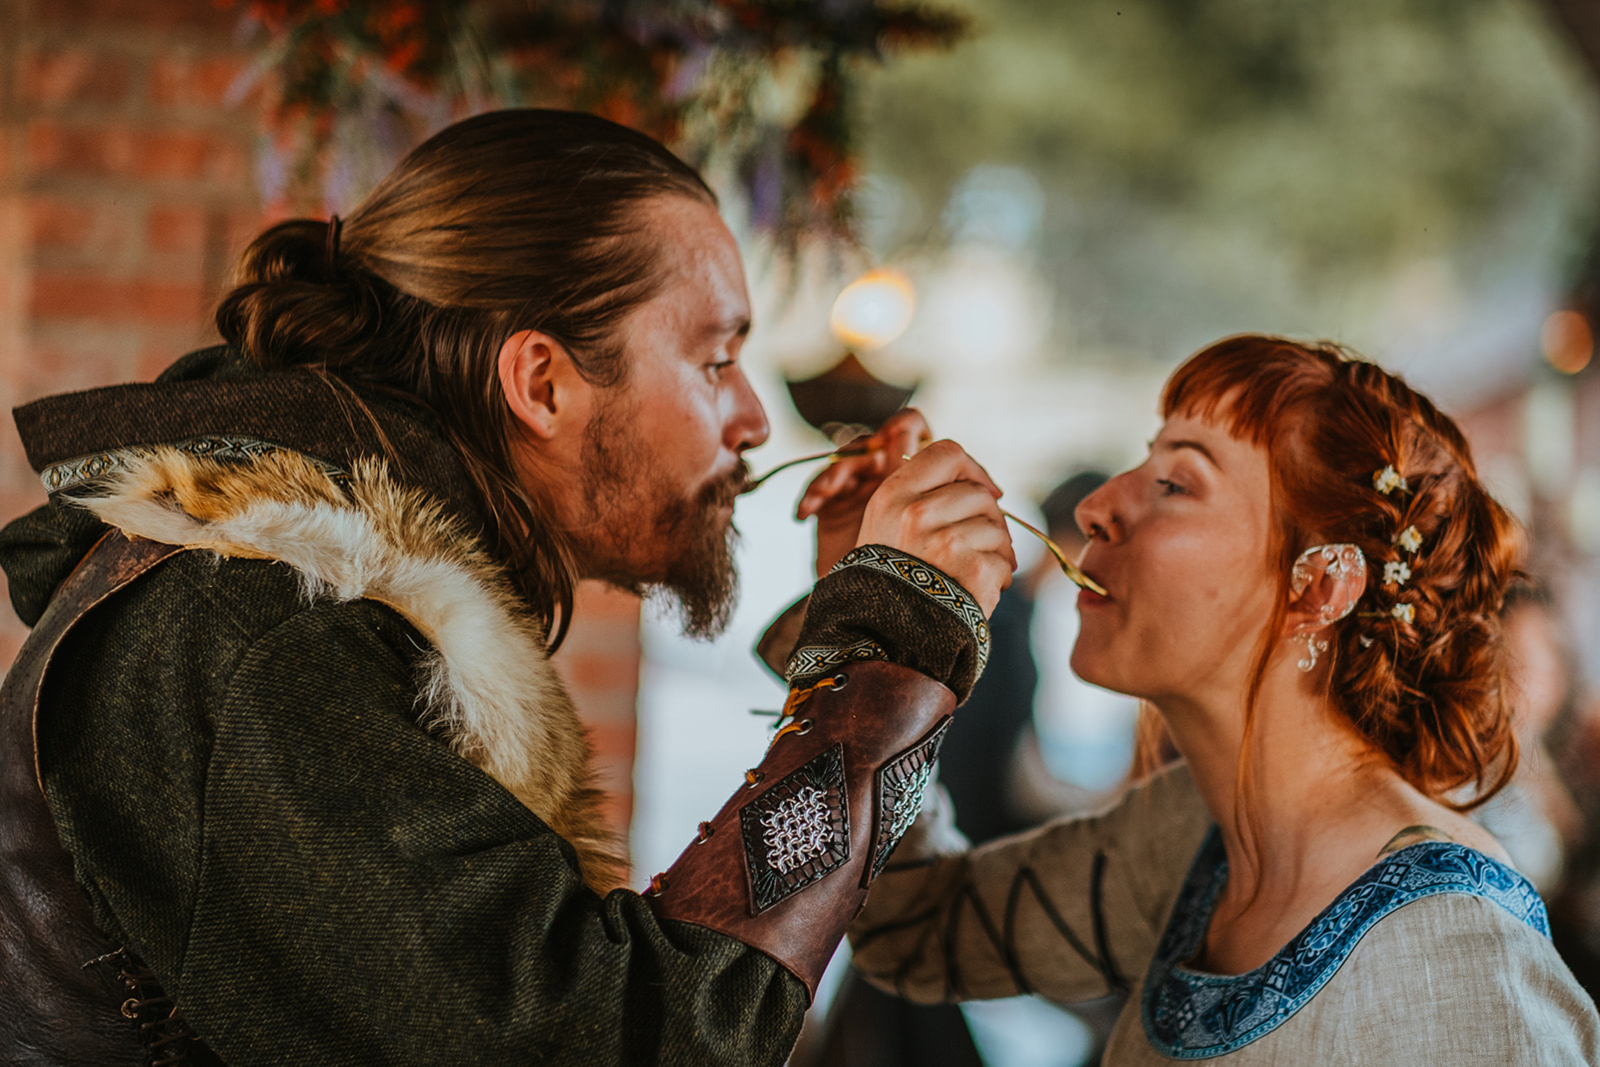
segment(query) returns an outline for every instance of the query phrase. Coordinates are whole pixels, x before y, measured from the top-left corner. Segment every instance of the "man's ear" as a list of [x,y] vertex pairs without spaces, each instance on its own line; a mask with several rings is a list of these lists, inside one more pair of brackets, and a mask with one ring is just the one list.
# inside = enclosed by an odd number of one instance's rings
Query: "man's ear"
[[574,392],[580,391],[580,378],[564,345],[548,334],[529,329],[513,333],[501,346],[497,359],[497,373],[507,403],[517,421],[538,440],[550,440],[562,434],[580,412],[573,410],[582,406]]
[[1350,614],[1365,591],[1367,574],[1365,557],[1357,546],[1350,544],[1328,544],[1307,549],[1294,563],[1290,591],[1290,601],[1285,620],[1286,632],[1296,635],[1314,632],[1342,619]]

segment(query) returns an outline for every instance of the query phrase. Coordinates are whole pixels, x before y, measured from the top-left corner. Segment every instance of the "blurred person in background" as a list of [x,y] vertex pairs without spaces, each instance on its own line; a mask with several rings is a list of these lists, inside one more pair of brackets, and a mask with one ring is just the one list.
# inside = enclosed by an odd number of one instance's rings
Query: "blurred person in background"
[[415,150],[345,219],[288,219],[256,237],[216,315],[225,344],[184,356],[156,381],[48,398],[17,410],[22,440],[52,499],[0,533],[11,602],[34,630],[0,692],[0,1061],[9,1065],[104,1064],[779,1064],[787,1057],[826,961],[921,800],[905,783],[933,758],[953,708],[983,670],[987,620],[1015,565],[993,482],[956,444],[932,442],[914,411],[883,428],[872,454],[844,461],[856,489],[819,534],[820,571],[789,673],[788,719],[766,754],[646,895],[621,888],[627,860],[601,818],[584,729],[547,655],[563,634],[580,578],[668,598],[691,636],[718,634],[733,604],[732,505],[748,480],[743,454],[767,439],[766,416],[739,363],[751,316],[738,249],[701,178],[652,139],[590,115],[532,110],[483,114],[448,127]]
[[1581,814],[1547,742],[1560,717],[1571,712],[1572,667],[1548,593],[1541,587],[1518,581],[1507,594],[1503,622],[1513,694],[1513,719],[1519,747],[1518,771],[1508,785],[1475,811],[1473,817],[1503,844],[1516,866],[1546,897],[1554,894],[1562,883],[1566,853],[1582,839],[1583,825]]
[[1163,426],[1142,466],[1115,477],[1077,509],[1090,542],[1080,566],[1109,593],[1080,592],[1083,621],[1071,664],[1085,679],[1145,699],[1160,712],[1185,762],[1148,780],[1105,815],[1064,820],[975,849],[943,852],[934,827],[920,826],[877,884],[851,934],[856,966],[886,988],[921,1002],[1042,994],[1063,1003],[1124,989],[1129,994],[1103,1061],[1120,1067],[1228,1057],[1240,1064],[1591,1064],[1600,1061],[1600,1015],[1552,946],[1544,904],[1498,842],[1465,812],[1507,785],[1516,769],[1516,736],[1500,609],[1524,553],[1521,528],[1479,483],[1467,443],[1453,422],[1398,378],[1335,347],[1246,334],[1195,354],[1169,378],[1162,400]]

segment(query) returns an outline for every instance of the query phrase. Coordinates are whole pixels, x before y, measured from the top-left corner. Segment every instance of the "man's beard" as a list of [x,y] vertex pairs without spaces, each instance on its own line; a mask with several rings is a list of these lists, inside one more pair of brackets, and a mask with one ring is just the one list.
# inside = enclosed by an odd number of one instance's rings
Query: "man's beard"
[[684,636],[704,640],[714,639],[725,630],[737,600],[738,578],[733,557],[739,534],[730,522],[724,527],[720,510],[733,502],[747,484],[748,468],[742,461],[734,471],[701,487],[691,498],[681,495],[651,466],[651,449],[632,432],[629,412],[612,406],[596,413],[585,433],[583,461],[586,499],[594,528],[626,541],[649,536],[655,546],[671,546],[672,554],[660,571],[647,577],[631,573],[625,551],[616,553],[616,563],[597,576],[614,586],[655,601],[665,601],[676,609]]

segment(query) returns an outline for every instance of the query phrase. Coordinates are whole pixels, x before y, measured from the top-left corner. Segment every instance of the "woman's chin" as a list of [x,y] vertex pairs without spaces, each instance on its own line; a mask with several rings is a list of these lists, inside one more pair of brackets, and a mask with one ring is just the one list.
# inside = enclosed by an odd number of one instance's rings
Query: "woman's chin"
[[1107,669],[1110,665],[1105,662],[1103,658],[1083,648],[1081,639],[1070,656],[1069,665],[1072,671],[1081,681],[1100,687],[1120,691],[1114,683],[1116,672]]

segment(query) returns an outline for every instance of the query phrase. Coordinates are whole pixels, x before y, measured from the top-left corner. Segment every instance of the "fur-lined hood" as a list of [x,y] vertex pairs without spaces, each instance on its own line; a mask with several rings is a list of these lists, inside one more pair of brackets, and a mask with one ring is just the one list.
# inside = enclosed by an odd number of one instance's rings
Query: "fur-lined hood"
[[394,609],[422,633],[433,646],[418,684],[421,721],[460,755],[494,778],[577,850],[586,882],[601,894],[623,883],[626,855],[600,815],[601,793],[594,786],[587,735],[564,685],[548,659],[542,630],[521,606],[501,568],[427,495],[397,483],[378,460],[362,459],[340,479],[295,451],[275,451],[246,462],[220,462],[169,448],[143,450],[100,484],[106,491],[76,501],[125,534],[232,557],[276,560],[295,568],[308,599],[373,600]]

